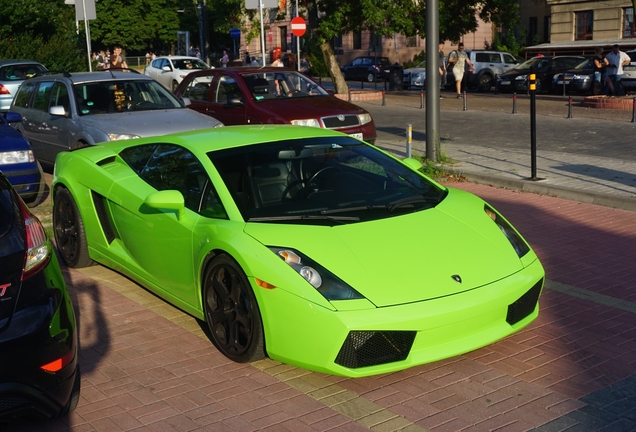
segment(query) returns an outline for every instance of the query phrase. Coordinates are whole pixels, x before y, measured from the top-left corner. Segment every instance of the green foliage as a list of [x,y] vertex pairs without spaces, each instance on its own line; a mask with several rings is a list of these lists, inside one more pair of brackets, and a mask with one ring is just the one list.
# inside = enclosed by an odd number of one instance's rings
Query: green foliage
[[408,60],[403,62],[403,68],[405,69],[416,66],[418,64],[426,60],[426,53],[423,49],[422,51],[414,56],[412,60]]
[[66,35],[62,34],[56,34],[46,39],[41,36],[35,36],[28,34],[22,34],[15,37],[11,40],[4,39],[0,41],[0,50],[4,58],[21,58],[33,60],[40,62],[52,71],[88,71],[88,55],[85,49],[85,46],[75,33]]
[[526,40],[526,33],[522,28],[519,32],[519,36],[516,36],[513,31],[507,31],[502,38],[499,34],[495,34],[492,44],[492,48],[496,50],[502,51],[506,51],[516,56],[521,56],[525,47],[524,43],[522,42]]

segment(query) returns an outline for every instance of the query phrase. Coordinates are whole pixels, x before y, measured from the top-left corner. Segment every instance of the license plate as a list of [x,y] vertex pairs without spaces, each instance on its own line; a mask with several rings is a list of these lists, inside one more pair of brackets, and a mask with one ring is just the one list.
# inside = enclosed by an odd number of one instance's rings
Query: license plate
[[361,133],[353,133],[349,135],[353,137],[354,137],[354,138],[362,140],[363,138],[363,134]]
[[509,85],[512,83],[509,81],[502,81],[501,80],[500,85]]
[[[557,84],[562,85],[563,85],[563,80],[559,80],[558,79]],[[566,85],[569,85],[570,83],[569,79],[568,81],[567,79],[565,82]]]

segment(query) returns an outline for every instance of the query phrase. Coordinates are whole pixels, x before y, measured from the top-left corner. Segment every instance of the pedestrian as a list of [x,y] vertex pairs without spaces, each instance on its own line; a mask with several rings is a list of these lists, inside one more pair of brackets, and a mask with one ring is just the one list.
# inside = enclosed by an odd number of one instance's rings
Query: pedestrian
[[251,66],[260,66],[259,62],[257,61],[255,57],[251,57],[250,67]]
[[603,47],[595,47],[595,56],[593,57],[594,69],[593,95],[597,95],[600,94],[607,79],[607,73],[606,68],[609,63],[607,59],[603,57]]
[[461,87],[464,76],[466,65],[471,69],[474,67],[464,50],[464,45],[462,41],[458,45],[458,49],[453,51],[449,55],[449,65],[453,64],[452,65],[452,69],[455,80],[455,84],[457,96],[456,95],[457,99],[462,98]]
[[310,76],[310,70],[312,66],[311,62],[308,58],[306,53],[301,54],[300,65],[300,72],[305,74],[306,75]]
[[229,62],[229,57],[226,50],[223,50],[223,54],[221,60],[221,64],[223,68],[226,68]]
[[105,69],[105,59],[106,55],[104,51],[105,50],[100,50],[97,55],[96,59],[97,63],[96,69],[98,70],[102,70]]
[[122,47],[119,45],[115,45],[114,50],[113,48],[113,53],[110,58],[110,68],[128,68],[127,62],[125,60],[122,56]]
[[621,52],[618,44],[614,44],[611,52],[606,55],[606,59],[608,60],[607,73],[609,80],[607,81],[611,91],[614,96],[621,96],[625,94],[622,90],[621,77],[623,73],[623,67],[629,64],[631,60],[629,55],[622,51]]
[[[439,41],[439,63],[440,85],[440,90],[444,88],[447,82],[447,69],[445,61],[444,47],[445,43],[444,41]],[[444,98],[440,93],[440,99]]]
[[149,65],[150,64],[151,56],[150,52],[147,52],[145,55],[146,65]]
[[105,52],[103,69],[109,69],[110,67],[110,59],[111,55],[110,50],[107,49]]
[[245,66],[249,66],[251,63],[251,59],[248,50],[245,50],[244,63]]
[[284,65],[281,54],[279,54],[276,59],[272,62],[271,66],[276,67],[284,67]]

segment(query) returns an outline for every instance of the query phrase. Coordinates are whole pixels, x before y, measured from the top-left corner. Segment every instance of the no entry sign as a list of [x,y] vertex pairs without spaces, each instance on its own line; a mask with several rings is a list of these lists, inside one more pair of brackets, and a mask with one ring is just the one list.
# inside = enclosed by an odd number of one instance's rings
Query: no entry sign
[[305,21],[302,17],[298,16],[291,20],[291,28],[292,32],[295,36],[300,37],[304,35],[306,31],[306,23]]

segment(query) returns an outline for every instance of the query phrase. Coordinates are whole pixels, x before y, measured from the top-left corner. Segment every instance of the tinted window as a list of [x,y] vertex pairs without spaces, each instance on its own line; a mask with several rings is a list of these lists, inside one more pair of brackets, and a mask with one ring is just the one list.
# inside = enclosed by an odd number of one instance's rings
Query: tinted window
[[204,77],[198,77],[191,80],[187,85],[183,92],[182,96],[198,101],[207,101],[210,88],[210,84],[213,76],[206,76]]
[[48,111],[50,97],[54,82],[50,81],[41,81],[37,90],[33,103],[33,108],[42,111]]
[[475,61],[478,62],[486,62],[490,61],[490,55],[486,53],[476,53],[475,57]]
[[175,69],[209,69],[208,65],[202,61],[197,59],[178,59],[173,61],[173,65]]
[[503,54],[505,64],[516,64],[517,62],[517,60],[511,55],[507,54]]
[[0,81],[21,81],[34,76],[39,73],[47,71],[42,65],[36,64],[29,64],[25,64],[7,65],[0,68]]
[[33,94],[36,87],[38,83],[30,82],[26,82],[21,85],[19,90],[14,101],[14,105],[18,107],[27,108],[32,94]]
[[51,99],[51,106],[63,106],[66,112],[69,113],[70,111],[70,102],[68,89],[65,84],[56,82],[52,92]]
[[241,93],[239,87],[234,78],[226,75],[221,75],[217,82],[217,86],[215,96],[215,101],[218,103],[227,104],[230,99],[234,98],[238,98],[242,101]]

